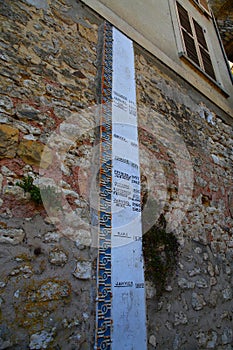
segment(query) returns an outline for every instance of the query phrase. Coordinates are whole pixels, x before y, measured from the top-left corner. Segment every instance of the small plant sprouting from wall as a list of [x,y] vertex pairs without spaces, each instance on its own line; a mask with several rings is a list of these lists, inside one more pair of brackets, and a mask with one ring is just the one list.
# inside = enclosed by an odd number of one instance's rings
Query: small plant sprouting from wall
[[158,224],[153,225],[143,236],[143,251],[145,266],[145,279],[153,283],[156,289],[156,296],[159,298],[165,290],[166,284],[170,276],[171,277],[178,260],[179,244],[177,239],[173,232],[169,232],[171,233],[166,232],[166,223],[165,219],[163,215],[161,215]]
[[16,185],[22,188],[25,192],[30,193],[31,199],[37,204],[42,204],[42,200],[40,190],[40,188],[33,184],[33,178],[30,176],[26,176],[28,177],[24,177],[21,182],[17,182]]
[[16,185],[17,185],[24,189],[24,191],[30,193],[31,199],[33,201],[38,205],[43,203],[47,206],[51,208],[58,209],[62,210],[62,194],[61,192],[57,192],[55,188],[49,185],[41,188],[33,184],[33,178],[30,176],[26,176],[28,177],[23,177],[23,178],[21,182],[17,182]]

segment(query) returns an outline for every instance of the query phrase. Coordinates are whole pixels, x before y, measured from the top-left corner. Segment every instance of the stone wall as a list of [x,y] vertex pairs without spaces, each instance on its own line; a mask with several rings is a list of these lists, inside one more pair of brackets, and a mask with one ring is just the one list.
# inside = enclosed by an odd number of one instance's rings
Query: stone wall
[[[169,350],[174,349],[231,349],[233,340],[232,319],[232,271],[233,245],[232,232],[232,127],[220,118],[224,115],[200,95],[166,69],[157,61],[138,48],[136,56],[136,72],[138,92],[138,105],[140,126],[139,131],[141,146],[141,166],[145,193],[154,193],[154,198],[159,203],[150,218],[152,226],[162,212],[168,224],[167,230],[176,235],[180,244],[178,266],[168,276],[165,291],[161,297],[156,296],[156,289],[151,283],[147,284],[148,331],[149,349]],[[166,249],[160,246],[160,252]],[[175,216],[176,209],[180,209]],[[186,172],[188,177],[183,176]]]
[[233,9],[231,0],[210,0],[210,5],[213,11],[216,18],[220,33],[223,43],[227,56],[230,61],[233,61],[233,28]]
[[[21,0],[1,1],[0,73],[1,77],[0,104],[0,206],[0,302],[1,308],[0,349],[93,349],[95,316],[96,258],[96,197],[98,178],[94,165],[98,163],[98,141],[97,136],[98,110],[95,106],[99,99],[97,86],[98,54],[98,28],[104,21],[77,0]],[[232,222],[232,124],[229,117],[145,51],[135,44],[135,54],[142,181],[142,194],[145,202],[155,201],[157,207],[150,213],[146,230],[155,224],[162,214],[166,220],[167,230],[175,235],[179,243],[178,264],[168,277],[164,293],[159,297],[156,293],[156,286],[147,281],[148,349],[171,350],[203,349],[230,350],[232,345],[232,259],[233,255]],[[40,186],[43,202],[33,200],[33,195]],[[33,187],[25,191],[25,180],[33,180]],[[161,257],[164,248],[160,247]]]
[[[85,165],[83,165],[81,180],[79,168],[87,161],[86,156],[94,141],[94,131],[91,118],[81,117],[82,111],[96,103],[96,93],[95,82],[96,72],[97,22],[77,1],[15,1],[0,1],[1,22],[0,109],[0,182],[1,196],[0,219],[0,252],[1,274],[0,280],[1,306],[0,349],[90,349],[93,343],[95,291],[95,269],[92,263],[95,257],[90,248],[91,240],[89,206],[85,196],[80,194],[85,192]],[[54,187],[59,169],[54,162],[50,137],[60,123],[63,127],[63,132],[59,147],[70,152],[63,166],[62,188],[66,197],[55,202],[60,190]],[[30,177],[33,179],[33,186],[39,187],[39,178],[43,178],[46,192],[50,191],[52,202],[47,202],[47,212],[44,205],[33,201],[29,193],[17,184]],[[89,125],[89,132],[71,140],[66,131],[70,116],[80,122],[73,125],[73,129]],[[59,208],[64,205],[63,200],[69,208],[66,219],[66,225],[61,225],[64,215]],[[47,169],[52,169],[52,176],[48,175]],[[41,160],[42,153],[44,161],[42,165]]]

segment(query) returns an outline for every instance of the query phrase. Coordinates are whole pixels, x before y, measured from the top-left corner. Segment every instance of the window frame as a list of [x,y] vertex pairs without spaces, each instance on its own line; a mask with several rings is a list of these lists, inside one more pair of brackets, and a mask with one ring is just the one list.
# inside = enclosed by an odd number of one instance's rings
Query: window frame
[[196,5],[203,11],[211,17],[211,13],[210,8],[208,2],[208,0],[192,0],[195,4]]
[[[188,60],[188,62],[200,71],[213,82],[218,85],[220,85],[217,80],[216,73],[210,51],[208,44],[207,46],[208,39],[206,35],[206,30],[198,22],[189,11],[185,9],[183,5],[178,1],[176,1],[176,9],[178,21],[179,30],[182,43],[182,50],[178,53],[180,58],[184,58]],[[188,22],[182,24],[182,18],[180,14],[179,8],[185,11],[188,17]],[[197,25],[200,31],[197,35]],[[203,38],[200,41],[200,36]],[[186,20],[184,18],[183,22]],[[194,46],[191,48],[192,44]],[[205,54],[207,56],[204,58]],[[192,53],[192,49],[194,50]]]

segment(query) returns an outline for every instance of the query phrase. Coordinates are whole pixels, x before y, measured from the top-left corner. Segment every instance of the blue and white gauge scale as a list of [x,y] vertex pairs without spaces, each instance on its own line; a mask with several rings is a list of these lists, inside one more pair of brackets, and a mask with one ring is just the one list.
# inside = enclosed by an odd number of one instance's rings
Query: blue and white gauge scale
[[106,21],[104,31],[103,63],[102,78],[102,108],[100,132],[100,192],[99,215],[99,235],[97,277],[96,335],[95,340],[95,349],[101,350],[105,349],[120,350],[147,350],[145,291],[142,246],[139,151],[138,138],[136,92],[133,42]]

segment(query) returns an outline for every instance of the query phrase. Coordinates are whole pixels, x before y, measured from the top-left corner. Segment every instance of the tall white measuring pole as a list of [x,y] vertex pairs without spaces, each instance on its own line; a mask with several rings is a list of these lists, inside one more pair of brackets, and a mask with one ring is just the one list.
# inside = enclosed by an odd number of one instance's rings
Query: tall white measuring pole
[[142,246],[141,212],[140,197],[140,176],[138,138],[135,77],[133,44],[131,40],[106,22],[104,34],[104,50],[102,84],[102,100],[101,151],[100,186],[100,209],[98,269],[98,277],[97,281],[98,287],[96,325],[96,349],[129,350],[146,350],[147,346],[146,333],[146,321],[145,298]]

